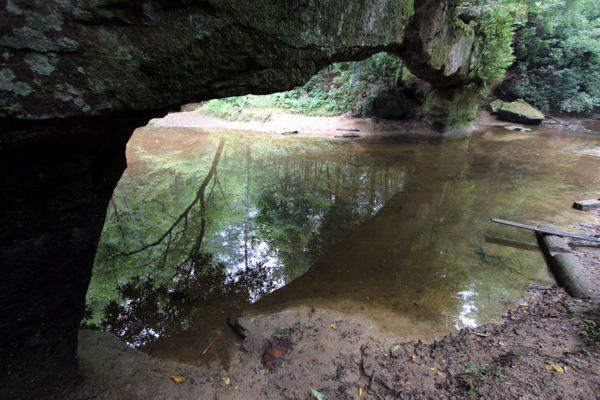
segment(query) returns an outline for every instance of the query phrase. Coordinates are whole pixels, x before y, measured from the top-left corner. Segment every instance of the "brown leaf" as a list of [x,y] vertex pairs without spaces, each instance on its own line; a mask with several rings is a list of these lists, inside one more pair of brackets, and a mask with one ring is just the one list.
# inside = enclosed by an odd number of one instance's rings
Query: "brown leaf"
[[560,365],[556,364],[551,364],[546,367],[549,370],[559,372],[564,372],[564,370]]
[[207,352],[215,343],[219,338],[216,338],[215,340],[211,342],[208,346],[202,353],[202,355],[205,355]]
[[182,383],[186,381],[186,378],[182,376],[178,375],[170,375],[169,377],[175,381],[177,383]]

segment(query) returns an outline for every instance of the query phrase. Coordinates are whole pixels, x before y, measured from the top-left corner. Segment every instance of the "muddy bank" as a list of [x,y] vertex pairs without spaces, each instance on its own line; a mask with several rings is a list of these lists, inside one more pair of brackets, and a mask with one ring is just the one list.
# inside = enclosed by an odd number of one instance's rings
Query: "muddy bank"
[[[237,399],[274,398],[309,399],[311,387],[332,399],[373,398],[457,398],[470,393],[487,398],[594,398],[600,387],[600,360],[598,356],[598,331],[583,321],[600,321],[600,314],[595,303],[572,300],[561,288],[535,290],[535,297],[518,305],[504,316],[502,323],[485,325],[474,329],[464,329],[428,344],[383,334],[375,324],[330,310],[299,308],[272,315],[239,320],[239,330],[246,335],[237,358],[228,369],[205,370],[188,365],[152,358],[137,350],[127,348],[105,332],[81,332],[79,352],[84,380],[75,391],[62,396],[71,399],[92,398],[115,399],[126,398]],[[188,378],[186,382],[177,384],[168,377],[175,374]]]
[[[495,399],[558,398],[581,399],[595,398],[600,390],[600,331],[595,324],[600,324],[600,275],[599,271],[600,247],[572,240],[570,244],[581,263],[592,288],[588,300],[574,300],[561,288],[531,286],[532,298],[518,302],[497,324],[487,324],[474,329],[467,328],[426,343],[401,336],[363,315],[344,312],[331,307],[322,308],[294,305],[272,313],[242,315],[235,325],[240,338],[230,353],[230,359],[220,366],[200,367],[152,357],[122,344],[109,333],[81,331],[79,353],[83,381],[77,386],[64,392],[60,398],[73,399],[93,398],[112,399],[131,398],[230,399],[281,398],[312,399],[311,388],[333,399],[458,398],[470,395]],[[589,235],[600,235],[600,220],[592,224],[583,224],[573,229]],[[188,379],[183,383],[175,383],[168,375],[181,375]],[[206,358],[216,351],[216,345],[207,350]]]
[[[357,118],[348,116],[328,117],[313,117],[296,114],[287,114],[277,110],[272,110],[267,121],[227,121],[193,111],[187,111],[172,113],[161,119],[154,119],[149,124],[154,125],[176,127],[193,127],[239,129],[267,132],[271,132],[277,134],[295,132],[300,136],[312,136],[333,137],[349,133],[353,133],[362,137],[381,136],[402,132],[404,133],[439,134],[439,130],[421,118],[398,119],[364,118]],[[478,114],[475,123],[475,127],[516,125],[516,124],[499,119],[486,110],[482,110]],[[575,119],[568,119],[568,126],[582,127],[583,121]],[[476,128],[465,128],[461,130],[446,132],[450,135],[472,130]],[[543,125],[544,129],[556,127],[553,125]],[[566,129],[566,125],[556,125],[562,127]]]

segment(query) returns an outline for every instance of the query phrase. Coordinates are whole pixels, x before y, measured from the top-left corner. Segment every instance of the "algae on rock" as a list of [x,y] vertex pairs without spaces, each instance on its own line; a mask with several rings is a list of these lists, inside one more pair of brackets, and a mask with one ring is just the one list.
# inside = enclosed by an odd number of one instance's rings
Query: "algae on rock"
[[441,126],[443,130],[449,130],[469,125],[474,121],[477,113],[478,103],[481,87],[475,83],[470,84],[444,88],[432,88],[426,97],[422,110],[426,120],[431,123],[436,124]]
[[507,121],[535,125],[540,124],[544,119],[544,115],[532,106],[523,100],[520,99],[514,102],[503,102],[498,111],[499,118]]

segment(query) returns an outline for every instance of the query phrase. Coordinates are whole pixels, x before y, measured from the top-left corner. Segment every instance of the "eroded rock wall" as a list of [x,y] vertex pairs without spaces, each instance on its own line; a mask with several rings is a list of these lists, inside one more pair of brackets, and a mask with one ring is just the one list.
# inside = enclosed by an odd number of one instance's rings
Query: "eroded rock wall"
[[305,82],[319,69],[335,61],[362,59],[402,42],[405,29],[414,13],[411,0],[345,1],[339,0],[317,1],[312,0],[200,1],[135,1],[83,0],[38,2],[9,0],[0,14],[3,23],[0,29],[0,85],[3,95],[0,101],[0,116],[32,119],[104,114],[133,109],[154,109],[177,106],[187,102],[251,93],[258,94],[286,90]]
[[394,52],[406,60],[412,72],[438,87],[459,87],[467,75],[472,35],[453,18],[454,0],[310,0],[179,0],[175,1],[101,0],[0,0],[0,229],[1,293],[0,398],[29,397],[73,379],[76,368],[77,327],[83,315],[84,299],[107,206],[113,190],[125,167],[125,143],[135,128],[187,102],[250,93],[258,94],[286,90],[303,83],[321,68],[333,62],[363,59],[380,51]]

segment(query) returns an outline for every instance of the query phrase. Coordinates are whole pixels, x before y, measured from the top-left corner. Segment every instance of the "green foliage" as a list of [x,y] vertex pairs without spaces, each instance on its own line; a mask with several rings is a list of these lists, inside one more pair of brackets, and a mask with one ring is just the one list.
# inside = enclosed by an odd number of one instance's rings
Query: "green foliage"
[[203,113],[227,120],[239,120],[243,121],[256,120],[267,121],[271,115],[270,109],[279,109],[287,112],[315,116],[334,116],[349,112],[356,115],[364,115],[369,113],[369,101],[382,91],[395,89],[398,80],[401,72],[402,64],[400,58],[383,53],[379,53],[364,61],[336,63],[319,72],[305,86],[295,88],[291,91],[262,96],[244,96],[208,101],[197,110]]
[[522,7],[493,5],[482,8],[482,16],[476,21],[471,21],[471,25],[476,29],[476,36],[473,59],[471,67],[472,68],[470,76],[476,79],[481,79],[485,85],[492,84],[501,80],[504,76],[508,67],[511,65],[515,58],[511,46],[514,34],[514,23],[519,13],[522,12]]
[[594,0],[552,0],[543,2],[523,1],[529,8],[529,24],[517,33],[514,45],[517,58],[514,69],[508,79],[503,84],[501,89],[504,94],[514,98],[522,98],[544,111],[554,111],[568,113],[588,112],[600,105],[600,3]]
[[597,346],[600,345],[600,327],[595,321],[591,320],[584,320],[585,325],[580,327],[580,335],[587,337],[591,341]]
[[483,380],[492,373],[492,370],[485,366],[478,367],[475,363],[471,363],[465,371],[464,381],[468,388],[469,388],[468,392],[472,392],[475,387],[479,382]]

